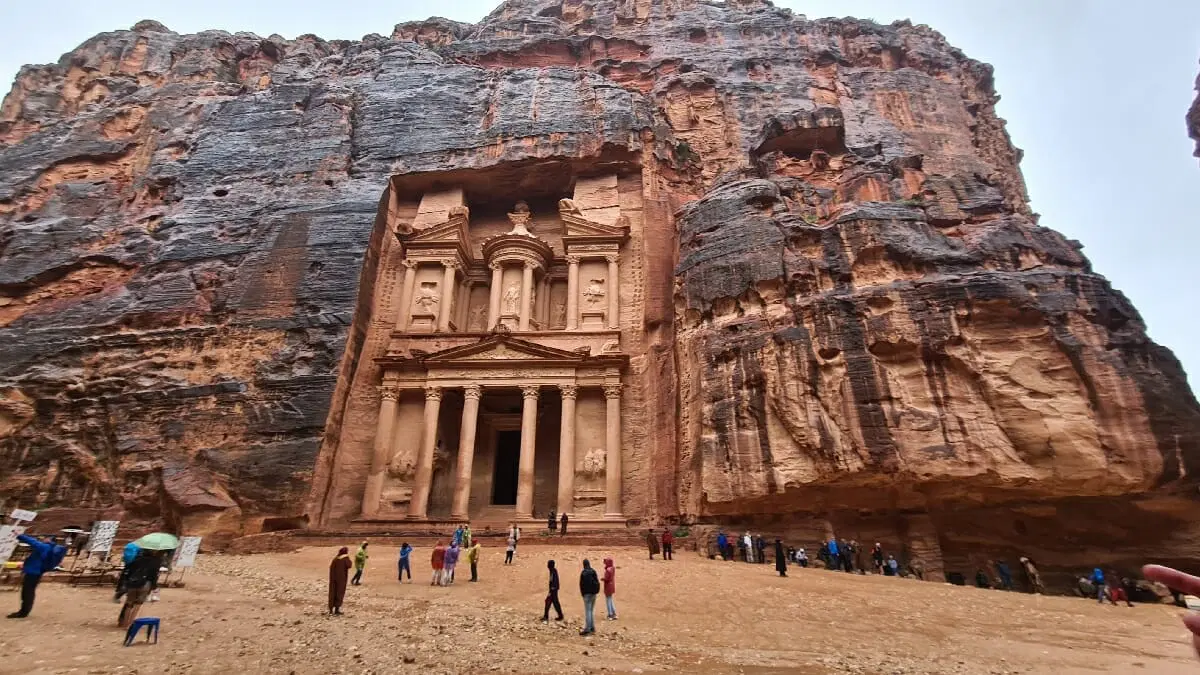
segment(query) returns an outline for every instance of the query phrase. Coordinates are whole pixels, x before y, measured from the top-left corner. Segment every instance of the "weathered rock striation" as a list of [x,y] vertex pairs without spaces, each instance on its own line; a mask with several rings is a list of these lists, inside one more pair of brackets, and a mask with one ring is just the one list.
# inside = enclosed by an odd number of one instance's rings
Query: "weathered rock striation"
[[377,284],[387,284],[398,192],[462,187],[484,205],[564,197],[576,178],[609,171],[639,186],[630,313],[640,327],[624,382],[626,401],[637,413],[624,438],[624,514],[648,522],[703,522],[771,529],[810,541],[834,532],[924,558],[930,571],[963,571],[1024,551],[1050,570],[1195,559],[1200,410],[1175,357],[1148,339],[1136,309],[1089,266],[1079,244],[1037,224],[996,101],[990,66],[969,59],[929,27],[840,19],[812,21],[759,0],[509,0],[475,26],[435,18],[352,42],[215,32],[181,36],[152,21],[96,36],[53,65],[23,68],[0,113],[0,494],[11,504],[114,510],[224,537],[324,520],[338,451],[355,374],[379,356],[369,329],[395,320],[374,306]]

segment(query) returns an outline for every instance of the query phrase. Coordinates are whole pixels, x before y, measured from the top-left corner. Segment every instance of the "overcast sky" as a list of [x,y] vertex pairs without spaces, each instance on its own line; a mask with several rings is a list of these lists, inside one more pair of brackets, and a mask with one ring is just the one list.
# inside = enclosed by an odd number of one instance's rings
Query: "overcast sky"
[[[1082,241],[1096,269],[1133,300],[1147,322],[1151,338],[1173,349],[1191,373],[1200,373],[1200,318],[1196,312],[1200,285],[1200,170],[1183,122],[1200,64],[1200,0],[973,0],[779,0],[775,3],[813,18],[850,15],[886,23],[903,18],[933,26],[970,56],[995,65],[1000,111],[1017,146],[1026,150],[1022,165],[1035,211],[1042,215],[1041,223]],[[474,23],[498,4],[498,0],[456,0],[439,4],[412,0],[360,0],[354,3],[325,0],[207,0],[200,2],[129,0],[59,0],[51,6],[16,0],[0,0],[0,80],[10,83],[22,63],[51,63],[95,33],[129,27],[141,19],[154,18],[180,33],[214,28],[288,37],[312,32],[326,39],[357,39],[368,33],[389,34],[395,22],[426,18],[434,5],[444,17]]]

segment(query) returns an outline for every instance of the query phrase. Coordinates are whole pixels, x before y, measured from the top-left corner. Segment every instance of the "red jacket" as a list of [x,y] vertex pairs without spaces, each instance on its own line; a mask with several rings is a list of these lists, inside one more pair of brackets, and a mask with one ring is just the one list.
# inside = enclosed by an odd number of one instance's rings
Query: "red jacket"
[[671,545],[673,542],[673,533],[669,530],[664,530],[662,537],[662,543],[665,545]]
[[604,561],[603,589],[606,596],[610,596],[615,594],[615,568],[611,558],[606,558]]
[[433,569],[442,569],[444,566],[444,561],[446,550],[442,545],[437,545],[432,552],[431,565]]

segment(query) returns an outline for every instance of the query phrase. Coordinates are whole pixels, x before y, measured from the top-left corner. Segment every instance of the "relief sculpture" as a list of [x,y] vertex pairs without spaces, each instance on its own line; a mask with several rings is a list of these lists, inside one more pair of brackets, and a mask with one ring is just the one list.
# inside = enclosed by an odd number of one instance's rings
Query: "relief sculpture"
[[514,283],[508,286],[505,291],[503,296],[504,314],[517,314],[519,311],[521,296],[520,286]]
[[436,313],[436,309],[440,301],[440,294],[437,289],[437,282],[422,282],[420,287],[414,299],[414,305],[422,312],[431,314]]
[[582,294],[586,301],[590,305],[596,305],[602,301],[606,295],[604,285],[606,280],[602,278],[596,279],[595,278],[590,280],[589,284]]
[[586,453],[582,463],[581,473],[586,476],[593,478],[604,476],[606,463],[605,450],[602,448],[594,447]]

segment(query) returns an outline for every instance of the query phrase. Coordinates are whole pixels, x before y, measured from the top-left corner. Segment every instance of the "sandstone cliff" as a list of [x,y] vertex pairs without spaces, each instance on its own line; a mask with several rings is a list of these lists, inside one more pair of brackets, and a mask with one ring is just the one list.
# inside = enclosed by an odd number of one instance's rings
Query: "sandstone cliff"
[[360,358],[377,250],[386,233],[379,207],[390,175],[427,173],[432,181],[471,182],[472,170],[519,188],[522,171],[610,162],[639,167],[647,196],[647,247],[640,307],[646,328],[630,386],[650,452],[628,462],[625,512],[655,519],[753,524],[812,539],[827,534],[879,540],[958,571],[1022,550],[1051,565],[1133,564],[1148,554],[1176,560],[1195,555],[1195,470],[1200,467],[1200,410],[1173,355],[1149,341],[1136,310],[1091,269],[1078,244],[1038,225],[1029,208],[1015,150],[998,117],[990,67],[968,58],[928,27],[842,19],[812,21],[758,0],[510,0],[475,26],[434,19],[348,43],[212,32],[180,36],[153,22],[94,37],[54,65],[24,68],[0,111],[0,495],[24,505],[106,508],[226,535],[300,524],[325,430],[341,427],[338,378]]

